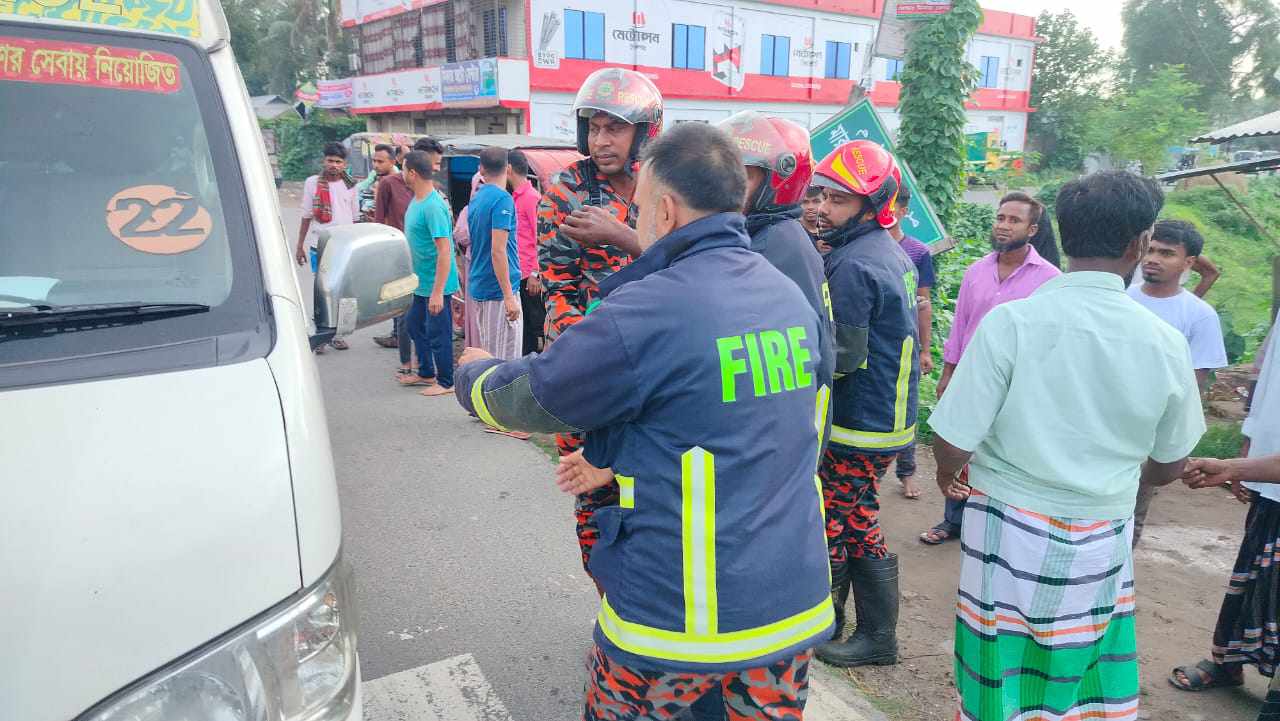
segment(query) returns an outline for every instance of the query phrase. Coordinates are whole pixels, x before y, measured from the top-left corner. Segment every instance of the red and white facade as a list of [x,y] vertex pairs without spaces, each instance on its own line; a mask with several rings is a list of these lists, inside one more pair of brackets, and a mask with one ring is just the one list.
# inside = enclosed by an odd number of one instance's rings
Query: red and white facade
[[[898,83],[892,80],[895,62],[870,56],[885,0],[442,0],[343,0],[344,23],[357,34],[365,71],[392,56],[392,70],[354,78],[355,112],[370,116],[370,130],[443,133],[526,132],[541,136],[572,138],[571,102],[584,77],[604,66],[624,66],[650,75],[665,97],[667,122],[718,121],[741,109],[754,109],[814,127],[844,108],[869,65],[870,96],[891,129],[897,125]],[[1036,38],[1033,17],[986,10],[984,24],[968,49],[969,61],[984,71],[983,86],[972,95],[966,132],[995,131],[1010,151],[1024,148]],[[439,72],[458,77],[458,69],[446,61],[466,62],[498,49],[493,64],[495,92],[469,99],[455,90],[447,99],[439,94]],[[447,19],[447,58],[444,37],[431,35]],[[403,39],[413,36],[412,52],[405,52]],[[828,57],[833,50],[844,54],[839,61]]]

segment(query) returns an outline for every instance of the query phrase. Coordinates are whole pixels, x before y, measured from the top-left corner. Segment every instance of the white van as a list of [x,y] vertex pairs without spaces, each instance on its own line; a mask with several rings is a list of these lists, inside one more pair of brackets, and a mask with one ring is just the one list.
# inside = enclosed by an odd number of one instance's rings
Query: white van
[[312,346],[402,311],[415,284],[403,236],[384,225],[335,229],[325,242],[316,285],[314,322],[308,321],[257,123],[232,54],[221,6],[214,0],[0,0],[0,648],[0,720],[13,721],[346,721],[361,717],[351,578],[341,559],[338,493]]

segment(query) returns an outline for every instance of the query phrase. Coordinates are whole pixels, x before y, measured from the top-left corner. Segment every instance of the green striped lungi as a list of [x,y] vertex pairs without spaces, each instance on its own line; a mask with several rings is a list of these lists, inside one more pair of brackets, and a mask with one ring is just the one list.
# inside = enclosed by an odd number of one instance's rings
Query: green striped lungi
[[1101,521],[1057,518],[1022,510],[975,492],[967,503],[962,528],[962,562],[955,640],[955,676],[962,703],[956,718],[965,721],[1137,721],[1139,684],[1134,614],[1134,592],[1130,521]]

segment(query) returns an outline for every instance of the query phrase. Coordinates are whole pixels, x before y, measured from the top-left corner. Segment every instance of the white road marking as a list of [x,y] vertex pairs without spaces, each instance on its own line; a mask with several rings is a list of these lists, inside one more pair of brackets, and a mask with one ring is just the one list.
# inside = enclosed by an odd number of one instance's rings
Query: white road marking
[[464,654],[452,658],[389,675],[363,684],[365,721],[512,721],[512,717],[485,678],[473,656]]
[[[463,655],[389,675],[363,684],[364,721],[512,721],[512,717],[485,678],[472,654]],[[858,696],[847,680],[838,677],[834,671],[815,664],[811,667],[809,696],[805,712],[806,721],[875,721],[884,717]]]

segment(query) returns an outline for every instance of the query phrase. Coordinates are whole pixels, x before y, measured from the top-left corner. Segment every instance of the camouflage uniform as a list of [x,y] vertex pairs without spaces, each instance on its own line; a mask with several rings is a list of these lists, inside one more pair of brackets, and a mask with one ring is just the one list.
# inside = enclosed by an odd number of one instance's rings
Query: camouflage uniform
[[765,667],[719,674],[677,673],[633,669],[611,661],[597,646],[592,652],[589,661],[586,706],[583,721],[629,721],[637,719],[665,720],[674,718],[708,692],[718,688],[722,694],[725,717],[729,721],[801,721],[808,693],[808,674],[811,652],[805,652]]
[[[580,321],[598,294],[599,283],[630,262],[630,257],[615,248],[587,248],[559,234],[558,228],[576,207],[590,205],[606,208],[619,220],[634,228],[636,223],[636,207],[615,191],[589,158],[577,162],[560,172],[546,189],[538,209],[538,253],[547,309],[546,338],[548,345],[566,329]],[[593,519],[596,508],[618,504],[619,490],[615,482],[576,497],[575,505],[576,529],[585,570],[599,533]],[[556,438],[559,454],[566,457],[583,446],[582,434],[558,434]]]

